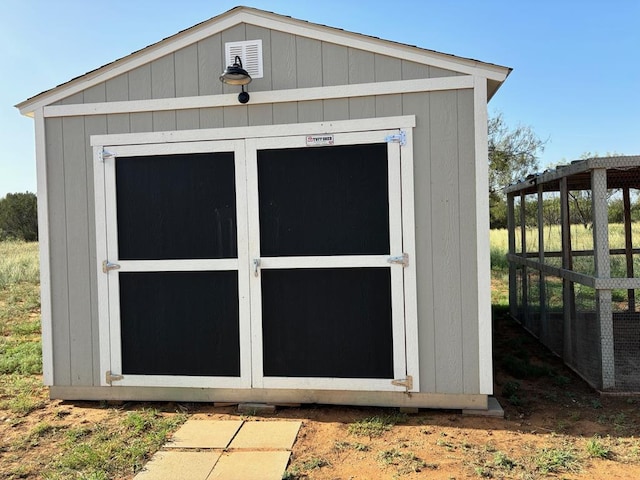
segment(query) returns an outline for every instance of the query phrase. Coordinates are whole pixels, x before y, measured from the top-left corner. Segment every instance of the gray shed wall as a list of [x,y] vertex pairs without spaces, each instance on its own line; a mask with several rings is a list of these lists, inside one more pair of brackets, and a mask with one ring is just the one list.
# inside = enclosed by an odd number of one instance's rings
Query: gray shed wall
[[[479,393],[475,190],[475,172],[473,90],[466,90],[403,94],[262,105],[252,105],[160,112],[86,116],[46,119],[46,147],[49,203],[53,332],[54,384],[58,386],[91,386],[100,384],[96,270],[92,151],[88,142],[91,135],[294,123],[407,115],[417,115],[414,142],[417,267],[421,391],[443,393]],[[223,65],[224,42],[263,38],[265,78],[252,81],[249,91],[451,76],[457,73],[249,25],[240,25],[57,103],[70,104],[216,94],[237,92],[239,88],[224,86],[217,80]]]

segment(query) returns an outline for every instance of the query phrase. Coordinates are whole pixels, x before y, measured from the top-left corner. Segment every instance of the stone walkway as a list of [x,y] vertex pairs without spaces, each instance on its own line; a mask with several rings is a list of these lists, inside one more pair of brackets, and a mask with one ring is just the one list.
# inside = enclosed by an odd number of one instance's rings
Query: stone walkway
[[134,480],[280,480],[287,467],[292,448],[301,425],[300,421],[252,421],[232,420],[228,421],[188,420],[162,449],[156,453],[140,473],[136,476]]

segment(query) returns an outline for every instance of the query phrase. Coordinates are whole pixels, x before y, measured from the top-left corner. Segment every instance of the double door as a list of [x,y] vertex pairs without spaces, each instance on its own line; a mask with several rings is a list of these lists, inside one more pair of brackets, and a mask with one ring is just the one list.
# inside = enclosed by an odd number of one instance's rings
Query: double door
[[415,274],[409,275],[413,253],[408,251],[406,212],[412,212],[413,192],[407,196],[408,168],[403,172],[403,145],[396,141],[399,131],[375,130],[329,134],[317,137],[300,135],[188,142],[105,145],[96,147],[96,156],[101,158],[96,170],[98,240],[104,238],[99,276],[102,363],[107,385],[212,387],[216,388],[289,388],[367,390],[407,390],[404,379],[417,377],[415,342],[407,336],[416,330],[411,291],[415,291]]

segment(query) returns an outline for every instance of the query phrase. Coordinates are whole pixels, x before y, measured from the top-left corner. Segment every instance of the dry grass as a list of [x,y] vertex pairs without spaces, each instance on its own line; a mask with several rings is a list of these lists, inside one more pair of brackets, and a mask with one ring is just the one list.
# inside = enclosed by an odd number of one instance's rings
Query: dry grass
[[0,243],[0,289],[12,284],[29,283],[39,285],[39,267],[38,242],[4,241]]

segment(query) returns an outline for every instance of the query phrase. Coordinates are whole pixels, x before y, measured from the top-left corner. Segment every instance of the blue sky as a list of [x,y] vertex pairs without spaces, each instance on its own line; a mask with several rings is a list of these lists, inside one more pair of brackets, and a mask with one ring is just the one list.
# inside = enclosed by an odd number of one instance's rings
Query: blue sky
[[[502,112],[507,123],[514,127],[519,124],[531,126],[540,138],[549,140],[540,162],[544,166],[575,159],[587,152],[600,153],[640,154],[640,0],[406,0],[402,2],[362,1],[253,0],[246,5],[317,23],[510,67],[515,69],[488,106],[490,114]],[[3,0],[0,6],[0,198],[9,192],[36,191],[33,120],[20,115],[14,105],[32,96],[237,6],[237,1],[89,0]]]

